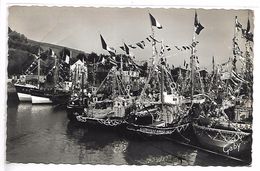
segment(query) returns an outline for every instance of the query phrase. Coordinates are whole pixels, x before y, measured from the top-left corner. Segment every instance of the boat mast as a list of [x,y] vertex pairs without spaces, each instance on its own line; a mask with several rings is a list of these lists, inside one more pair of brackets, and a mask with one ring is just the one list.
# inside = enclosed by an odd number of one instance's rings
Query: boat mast
[[[198,61],[198,57],[196,55],[196,45],[194,46],[192,46],[190,63],[191,67],[191,104],[193,104],[194,87],[195,85],[195,76],[194,61],[196,57],[197,59],[197,63]],[[193,33],[192,44],[196,44],[196,25],[197,23],[194,22],[196,22],[198,22],[197,13],[195,10],[195,21],[194,21]],[[198,71],[199,80],[201,88],[202,94],[204,94],[204,86],[201,78],[200,71]],[[197,71],[197,68],[196,69]]]
[[96,61],[94,56],[94,60],[93,71],[93,86],[97,85],[96,84]]
[[122,54],[120,56],[120,67],[121,75],[123,70],[123,65]]
[[84,102],[84,63],[85,65],[84,56],[83,59],[83,66],[79,69],[81,69],[81,91],[82,101],[82,105]]
[[[55,72],[54,75],[54,92],[56,92],[57,82],[58,71],[57,62],[57,57],[55,54],[54,59]],[[63,57],[64,55],[64,50],[63,52]]]
[[163,110],[164,100],[163,92],[164,90],[164,65],[163,56],[161,56],[161,58],[159,59],[161,59],[160,63],[161,69],[161,87],[160,91],[161,99],[161,106]]
[[212,58],[212,73],[214,76],[215,70],[215,64],[214,55]]
[[233,62],[232,70],[236,71],[236,64],[237,58],[237,54],[235,53],[234,52],[236,52],[236,46],[237,40],[238,30],[236,25],[238,22],[237,16],[235,16],[234,31],[233,44],[233,53],[234,57]]
[[[194,61],[196,49],[194,48],[197,46],[192,46],[191,55],[190,61],[191,73],[191,98],[190,96],[191,100],[191,104],[193,104],[194,86],[194,73],[195,75],[194,71],[195,73],[194,68]],[[192,44],[194,44],[196,39],[196,35],[195,32],[196,30],[195,25],[194,23],[193,31]],[[196,16],[196,10],[195,12],[195,18]]]
[[38,77],[38,88],[40,88],[40,60],[42,59],[38,58],[38,69],[37,67],[38,71],[37,73]]

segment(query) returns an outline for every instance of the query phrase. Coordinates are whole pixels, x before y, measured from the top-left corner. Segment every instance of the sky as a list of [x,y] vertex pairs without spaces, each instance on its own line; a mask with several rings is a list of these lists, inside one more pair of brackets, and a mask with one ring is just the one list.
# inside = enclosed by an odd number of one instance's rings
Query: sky
[[[184,60],[189,61],[191,51],[177,51],[174,46],[190,45],[192,40],[195,9],[179,9],[171,8],[167,9],[161,8],[118,8],[70,7],[61,7],[13,6],[9,8],[8,24],[11,29],[23,34],[30,39],[64,46],[84,51],[88,53],[94,52],[98,54],[108,54],[108,52],[102,49],[100,38],[101,33],[107,44],[117,50],[117,53],[123,53],[118,46],[123,46],[123,41],[127,44],[134,44],[148,37],[151,33],[151,26],[149,16],[150,12],[163,27],[161,30],[154,28],[156,39],[161,40],[166,44],[170,46],[172,50],[166,53],[167,61],[175,66],[179,66],[183,65]],[[196,46],[201,68],[205,67],[211,69],[212,56],[215,56],[215,63],[223,63],[227,61],[229,57],[232,57],[232,40],[234,33],[235,15],[240,23],[246,28],[248,17],[251,24],[251,31],[253,31],[253,12],[248,10],[226,10],[222,9],[214,10],[196,9],[200,23],[205,27],[195,39],[200,43]],[[143,50],[139,48],[131,49],[130,53],[134,55],[137,60],[148,60],[152,55],[152,47],[146,40],[146,46]],[[239,41],[240,47],[243,51],[245,41],[239,35]]]

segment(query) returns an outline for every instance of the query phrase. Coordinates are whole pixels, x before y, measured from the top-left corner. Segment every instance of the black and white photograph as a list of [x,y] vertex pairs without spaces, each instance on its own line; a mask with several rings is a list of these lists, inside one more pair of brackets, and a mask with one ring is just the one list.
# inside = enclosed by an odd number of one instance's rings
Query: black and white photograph
[[237,9],[169,8],[132,7],[50,6],[39,6],[9,5],[6,28],[7,32],[6,95],[6,164],[11,163],[106,165],[187,166],[244,166],[248,167],[252,166],[253,121],[256,114],[253,110],[254,60],[255,11],[249,8]]

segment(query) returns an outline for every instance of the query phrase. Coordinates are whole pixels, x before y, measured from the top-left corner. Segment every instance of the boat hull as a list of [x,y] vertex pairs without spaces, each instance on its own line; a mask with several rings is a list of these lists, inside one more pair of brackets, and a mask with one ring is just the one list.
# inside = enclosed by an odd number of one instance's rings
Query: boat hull
[[51,88],[49,89],[39,89],[35,86],[31,85],[25,85],[15,84],[15,86],[19,100],[22,102],[26,102],[28,101],[33,103],[31,104],[66,104],[69,100],[70,96],[70,92],[68,91],[64,91],[60,90],[54,91],[55,90]]
[[85,116],[83,115],[84,111],[84,107],[82,106],[72,106],[68,105],[67,108],[67,116],[70,121],[77,123],[84,126],[93,128],[98,129],[122,129],[120,130],[124,129],[126,123],[123,119],[123,118],[101,118],[97,118],[90,116]]
[[66,104],[69,100],[70,97],[70,93],[68,92],[58,91],[54,92],[54,89],[47,90],[43,89],[44,90],[31,90],[32,102],[34,104]]
[[31,102],[32,99],[30,94],[22,93],[17,92],[17,94],[19,101],[24,102]]
[[133,135],[151,137],[155,137],[153,138],[160,137],[165,137],[184,138],[182,135],[186,131],[188,130],[189,124],[189,123],[182,124],[178,125],[163,127],[148,126],[144,125],[140,125],[129,123],[127,123],[126,130]]
[[220,129],[210,128],[204,126],[196,125],[198,124],[193,124],[194,133],[195,133],[197,140],[201,146],[202,146],[210,150],[228,155],[234,156],[238,156],[244,153],[249,152],[250,152],[252,140],[252,137],[250,133],[247,133],[239,131],[232,131]]
[[32,100],[31,97],[31,91],[32,89],[36,89],[36,87],[31,85],[24,85],[20,84],[16,84],[14,85],[17,93],[18,98],[20,102],[30,102]]
[[49,99],[51,98],[45,97],[43,97],[32,95],[31,94],[32,104],[50,104],[53,102]]

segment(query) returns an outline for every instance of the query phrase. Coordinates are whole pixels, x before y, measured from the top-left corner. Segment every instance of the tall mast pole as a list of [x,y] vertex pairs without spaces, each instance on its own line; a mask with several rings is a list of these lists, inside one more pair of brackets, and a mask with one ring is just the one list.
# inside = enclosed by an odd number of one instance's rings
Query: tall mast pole
[[151,26],[152,40],[152,47],[153,51],[152,58],[152,66],[154,64],[155,58],[157,55],[156,44],[154,30],[151,19],[150,21]]
[[[194,61],[196,49],[194,48],[197,46],[192,46],[191,55],[190,61],[191,73],[191,104],[193,104],[194,87],[194,75],[195,77],[194,72]],[[196,38],[195,31],[196,27],[195,29],[195,24],[193,24],[193,31],[192,44],[194,44]],[[196,16],[196,12],[195,10],[195,14]]]
[[83,70],[85,66],[84,67],[85,63],[84,58],[83,56],[83,66],[79,69],[81,69],[81,91],[82,95],[81,93],[82,97],[82,102],[83,104],[84,94],[84,75],[83,71],[85,70]]
[[215,64],[214,55],[212,58],[212,67],[213,65],[212,70],[213,75],[215,72]]
[[122,76],[123,72],[123,66],[122,53],[120,56],[120,77],[122,80],[123,76],[123,74]]
[[[237,20],[237,16],[235,16],[234,30],[233,45],[233,51],[234,53],[236,49],[234,48],[236,47],[235,42],[237,42],[237,36],[238,30],[236,26],[236,24],[238,21]],[[234,55],[234,59],[233,59],[232,63],[233,67],[232,65],[232,70],[236,71],[236,62],[237,54],[236,53],[232,54]]]
[[57,81],[58,71],[57,62],[57,58],[55,54],[54,59],[55,72],[54,75],[54,92],[56,92],[56,87]]
[[164,100],[163,94],[164,88],[164,64],[162,63],[164,63],[163,59],[163,55],[161,55],[161,59],[160,57],[161,61],[160,60],[161,71],[161,90],[160,92],[161,96],[161,100],[162,106],[163,108]]
[[95,87],[96,83],[96,65],[95,58],[94,56],[94,60],[93,71],[93,84]]
[[38,88],[40,88],[40,60],[42,59],[38,58],[38,69],[37,67],[38,71],[37,73],[38,77]]

